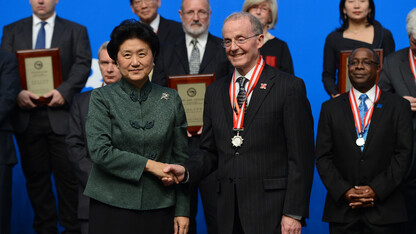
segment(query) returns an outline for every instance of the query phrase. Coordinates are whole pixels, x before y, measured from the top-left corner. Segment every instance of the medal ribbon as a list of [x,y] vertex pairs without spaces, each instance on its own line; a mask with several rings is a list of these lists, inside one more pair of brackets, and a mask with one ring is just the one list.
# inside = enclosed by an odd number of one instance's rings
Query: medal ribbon
[[413,75],[415,79],[415,85],[416,83],[416,63],[415,58],[411,49],[409,47],[409,59],[410,65]]
[[375,96],[374,101],[372,105],[368,110],[365,116],[364,121],[364,125],[362,125],[358,107],[354,93],[352,87],[349,94],[349,98],[351,107],[353,114],[356,128],[359,134],[361,135],[365,132],[364,131],[368,126],[371,120],[374,108],[374,104],[379,100],[381,91],[380,90],[376,84]]
[[246,100],[252,92],[258,81],[261,73],[264,67],[264,61],[261,55],[259,58],[256,65],[248,85],[248,87],[243,105],[239,109],[236,98],[235,83],[235,71],[234,71],[230,86],[229,92],[231,105],[231,106],[233,110],[235,106],[238,112],[234,111],[233,112],[233,128],[236,129],[242,129],[244,120]]

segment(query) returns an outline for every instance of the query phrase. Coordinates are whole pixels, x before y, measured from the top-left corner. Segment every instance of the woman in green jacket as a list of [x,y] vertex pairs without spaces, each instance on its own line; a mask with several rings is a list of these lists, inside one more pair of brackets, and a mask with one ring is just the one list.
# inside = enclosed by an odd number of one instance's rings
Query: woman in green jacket
[[187,124],[183,106],[181,100],[176,91],[150,83],[149,75],[154,65],[154,59],[159,50],[159,41],[156,35],[149,26],[133,20],[126,20],[114,29],[107,49],[110,56],[116,62],[123,77],[119,82],[96,89],[92,92],[86,124],[87,139],[93,167],[84,194],[91,197],[90,212],[90,233],[136,233],[152,233],[159,234],[186,233],[189,225],[189,200],[180,183],[173,187],[164,187],[160,180],[164,177],[175,177],[171,174],[167,174],[162,171],[166,163],[173,163],[180,164],[185,162],[188,156],[186,130]]

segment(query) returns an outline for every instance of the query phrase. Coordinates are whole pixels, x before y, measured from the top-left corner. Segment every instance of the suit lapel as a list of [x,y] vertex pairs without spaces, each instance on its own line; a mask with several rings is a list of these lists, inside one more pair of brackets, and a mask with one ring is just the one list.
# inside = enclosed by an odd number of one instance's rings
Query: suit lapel
[[34,46],[32,40],[32,34],[33,28],[32,26],[33,22],[33,18],[31,17],[29,17],[27,23],[23,24],[23,38],[22,36],[25,45],[24,46],[23,48],[32,49]]
[[178,59],[177,59],[183,67],[186,72],[186,74],[188,74],[190,73],[189,68],[189,64],[188,60],[186,43],[185,36],[184,36],[180,39],[179,39],[175,45],[174,52],[177,56]]
[[[249,126],[252,122],[257,112],[268,94],[273,87],[275,83],[274,79],[278,78],[272,73],[270,68],[266,65],[264,68],[254,89],[245,115],[244,124],[244,128],[249,128]],[[265,84],[265,90],[264,88],[260,89],[260,86],[264,86]]]
[[53,36],[52,37],[51,48],[59,47],[59,43],[61,40],[62,35],[65,33],[65,25],[63,21],[57,15],[55,21]]
[[232,77],[232,76],[229,78],[225,78],[220,81],[221,82],[223,82],[221,89],[221,96],[222,102],[221,102],[223,106],[225,117],[227,124],[227,126],[231,126],[230,127],[228,131],[230,130],[231,135],[232,134],[233,124],[233,111],[231,105],[229,92],[229,88]]
[[370,124],[368,131],[368,133],[365,146],[363,152],[365,152],[368,147],[371,143],[371,139],[372,139],[377,129],[377,125],[381,116],[383,116],[382,113],[384,109],[383,106],[384,101],[384,97],[383,92],[381,92],[379,101],[376,103],[374,103],[374,108]]
[[[355,124],[354,118],[349,99],[349,92],[348,92],[340,97],[338,97],[343,99],[343,103],[342,108],[343,113],[342,113],[346,120],[346,124],[345,125],[352,139],[352,143],[353,141],[354,145],[357,138],[357,132]],[[358,147],[356,148],[360,151]]]
[[220,48],[218,48],[218,46],[214,41],[214,39],[212,35],[210,34],[208,34],[207,44],[206,45],[202,61],[200,65],[199,72],[202,73],[202,72],[209,63],[213,60],[216,53]]
[[408,52],[404,54],[407,56],[401,58],[400,68],[399,68],[401,75],[402,78],[408,89],[410,97],[411,96],[416,97],[416,90],[415,79],[411,70],[409,61],[408,56],[409,56]]

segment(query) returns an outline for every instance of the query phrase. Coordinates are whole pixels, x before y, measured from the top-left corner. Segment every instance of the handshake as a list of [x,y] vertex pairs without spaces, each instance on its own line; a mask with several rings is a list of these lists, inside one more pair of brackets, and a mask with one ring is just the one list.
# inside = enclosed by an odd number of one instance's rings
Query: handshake
[[160,179],[165,186],[169,186],[173,184],[174,183],[178,184],[184,180],[186,175],[186,171],[185,167],[177,164],[167,164],[151,160],[148,160],[147,165],[146,163],[145,171],[152,173],[154,175]]

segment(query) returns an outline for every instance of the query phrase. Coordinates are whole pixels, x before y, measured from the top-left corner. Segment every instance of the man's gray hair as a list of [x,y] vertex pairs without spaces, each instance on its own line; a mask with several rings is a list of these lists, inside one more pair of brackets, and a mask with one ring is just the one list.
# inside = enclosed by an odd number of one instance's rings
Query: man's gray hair
[[233,20],[237,20],[241,19],[248,18],[251,24],[252,28],[252,32],[257,35],[262,34],[263,34],[263,29],[262,24],[259,19],[249,13],[245,12],[235,12],[228,16],[224,21],[223,25],[229,21]]
[[412,35],[415,40],[416,38],[416,7],[409,12],[409,13],[406,20],[406,29],[408,33],[408,36]]
[[99,60],[100,58],[100,54],[102,50],[107,50],[107,48],[109,41],[104,42],[99,48],[98,51],[98,56],[97,54]]

